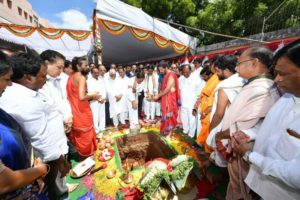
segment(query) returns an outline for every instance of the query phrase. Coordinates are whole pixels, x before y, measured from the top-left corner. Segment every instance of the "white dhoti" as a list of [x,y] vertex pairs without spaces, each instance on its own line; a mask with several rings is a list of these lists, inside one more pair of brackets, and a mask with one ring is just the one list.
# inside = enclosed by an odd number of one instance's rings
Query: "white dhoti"
[[157,116],[161,116],[161,106],[160,102],[155,102],[155,115]]
[[134,109],[131,107],[129,107],[129,115],[130,127],[134,127],[139,124],[138,119],[138,109]]
[[90,106],[92,111],[93,116],[93,120],[94,128],[97,134],[100,131],[99,126],[99,115],[100,107],[99,102],[95,101],[91,101],[93,102],[90,102]]
[[[116,127],[119,125],[119,121],[121,124],[125,124],[125,119],[126,107],[127,93],[126,95],[127,89],[127,85],[121,80],[117,78],[118,79],[108,79],[106,88],[107,88],[108,99],[110,104],[109,108],[110,114],[110,118],[112,118],[114,126]],[[121,99],[117,102],[116,98],[118,96],[121,95]]]
[[[133,128],[137,126],[135,125],[139,125],[138,112],[138,107],[137,109],[133,109],[132,104],[134,101],[137,105],[138,103],[138,93],[140,93],[143,89],[144,88],[143,83],[139,84],[136,82],[135,77],[131,78],[130,78],[128,86],[127,95],[128,93],[127,100],[127,104],[129,117],[130,127]],[[136,92],[133,92],[133,87],[135,87]]]
[[195,136],[198,136],[200,132],[202,127],[201,120],[200,121],[201,117],[201,114],[199,113],[197,113],[195,125],[196,125],[196,133],[197,135]]
[[[145,90],[144,88],[145,94],[146,94],[144,99],[145,107],[145,111],[146,119],[149,120],[153,120],[155,119],[155,115],[156,113],[159,117],[160,116],[160,107],[157,109],[157,102],[149,101],[147,100],[147,96],[155,96],[158,92],[158,87],[159,85],[158,80],[158,76],[153,74],[148,74],[145,79]],[[155,112],[157,111],[157,113]],[[160,106],[160,103],[159,105]]]
[[119,124],[119,122],[124,125],[125,123],[125,112],[123,112],[121,113],[116,115],[112,117],[114,126],[117,127]]
[[93,117],[93,121],[94,127],[96,132],[103,131],[104,131],[106,127],[105,116],[106,118],[105,111],[105,104],[102,104],[96,101],[92,101],[91,103],[90,101],[90,106],[92,111]]
[[[104,131],[106,127],[106,123],[105,116],[106,118],[105,109],[105,103],[101,104],[99,101],[95,101],[95,100],[90,102],[90,106],[92,111],[93,117],[93,123],[96,133],[100,131]],[[88,92],[92,93],[94,92],[98,92],[100,96],[101,94],[101,99],[105,100],[107,97],[106,91],[105,84],[104,80],[100,77],[97,79],[96,79],[93,77],[87,80],[87,82]]]
[[145,111],[146,119],[149,120],[151,119],[152,120],[156,119],[155,118],[156,102],[145,100]]
[[197,92],[196,87],[199,86],[195,84],[195,79],[191,76],[187,77],[181,76],[179,79],[179,84],[181,95],[181,102],[182,102],[181,106],[180,115],[183,127],[183,132],[191,137],[194,137],[197,129],[197,134],[201,128],[200,117],[199,113],[195,116],[192,115],[193,108],[197,98]]
[[192,115],[192,110],[191,108],[181,107],[180,114],[181,119],[183,127],[183,131],[184,133],[189,135],[190,137],[194,137],[196,129],[196,117]]

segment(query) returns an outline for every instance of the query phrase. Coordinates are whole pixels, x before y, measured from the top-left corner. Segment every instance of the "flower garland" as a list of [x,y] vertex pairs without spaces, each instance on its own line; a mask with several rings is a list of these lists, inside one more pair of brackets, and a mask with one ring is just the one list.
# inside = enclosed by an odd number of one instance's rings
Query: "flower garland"
[[145,176],[140,180],[139,186],[144,192],[144,199],[146,200],[150,199],[150,198],[157,189],[161,183],[163,179],[169,184],[175,183],[175,185],[178,185],[177,181],[182,179],[184,184],[186,180],[186,179],[194,164],[193,160],[190,156],[184,155],[178,155],[176,158],[172,159],[168,165],[172,167],[173,169],[170,173],[168,170],[167,171],[168,167],[164,162],[159,161],[155,161],[148,166],[146,172]]
[[183,162],[178,165],[177,166],[171,173],[170,176],[172,181],[180,180],[184,178],[186,175],[186,173],[190,171],[193,166],[193,162],[189,161],[185,161]]
[[169,174],[167,170],[160,170],[162,171],[157,171],[154,175],[142,184],[139,185],[142,190],[143,188],[144,194],[144,198],[142,199],[147,200],[152,198],[149,197],[151,197],[158,187],[162,181],[163,179],[168,183],[170,183],[171,182],[169,176]]
[[171,160],[170,165],[173,167],[175,167],[181,163],[189,160],[191,158],[189,156],[185,155],[178,155],[177,157]]

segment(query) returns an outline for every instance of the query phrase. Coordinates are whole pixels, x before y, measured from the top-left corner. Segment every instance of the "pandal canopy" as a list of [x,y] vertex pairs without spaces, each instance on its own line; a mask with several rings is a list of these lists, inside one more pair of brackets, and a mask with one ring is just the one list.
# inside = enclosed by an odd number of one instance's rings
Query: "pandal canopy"
[[47,49],[53,49],[63,54],[67,59],[71,59],[75,56],[81,56],[86,55],[94,49],[94,46],[100,47],[102,51],[102,60],[104,64],[116,63],[117,64],[126,64],[164,59],[174,57],[181,55],[190,48],[194,49],[195,39],[188,35],[148,15],[140,9],[129,5],[117,0],[98,0],[95,12],[93,26],[94,34],[90,31],[72,30],[52,28],[34,27],[0,23],[0,39],[6,41],[21,45],[25,45],[35,50],[39,53]]
[[84,31],[72,30],[49,28],[24,26],[22,26],[11,24],[0,24],[0,39],[17,44],[24,45],[35,50],[39,53],[47,49],[52,49],[57,51],[63,54],[67,59],[71,59],[75,56],[81,56],[86,55],[90,48],[92,44],[92,36],[91,31]]
[[103,63],[110,63],[123,64],[137,62],[141,62],[164,59],[181,55],[190,48],[194,48],[195,39],[192,37],[172,27],[167,24],[155,19],[144,12],[140,9],[129,5],[119,0],[98,0],[96,10],[96,20],[99,26],[103,51]]

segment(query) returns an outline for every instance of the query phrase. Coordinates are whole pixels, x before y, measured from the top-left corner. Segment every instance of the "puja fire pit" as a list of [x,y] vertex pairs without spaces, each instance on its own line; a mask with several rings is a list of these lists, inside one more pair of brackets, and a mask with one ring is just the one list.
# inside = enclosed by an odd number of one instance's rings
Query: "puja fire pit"
[[170,159],[176,155],[175,151],[170,148],[160,136],[153,132],[149,132],[144,134],[132,134],[126,135],[116,138],[116,142],[123,169],[126,170],[124,167],[128,162],[132,163],[134,168],[145,165],[144,164],[148,161],[152,160],[159,157],[167,159]]

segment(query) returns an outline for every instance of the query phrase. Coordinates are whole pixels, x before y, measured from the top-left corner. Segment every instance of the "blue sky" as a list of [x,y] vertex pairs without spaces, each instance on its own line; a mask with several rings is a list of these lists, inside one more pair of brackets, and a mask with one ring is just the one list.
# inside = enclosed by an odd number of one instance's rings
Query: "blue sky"
[[45,19],[49,22],[54,26],[58,28],[79,29],[84,30],[88,30],[92,22],[92,16],[93,10],[96,6],[95,0],[28,0],[31,4],[33,8],[37,13],[41,17]]

